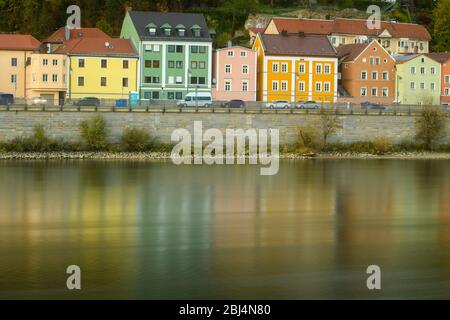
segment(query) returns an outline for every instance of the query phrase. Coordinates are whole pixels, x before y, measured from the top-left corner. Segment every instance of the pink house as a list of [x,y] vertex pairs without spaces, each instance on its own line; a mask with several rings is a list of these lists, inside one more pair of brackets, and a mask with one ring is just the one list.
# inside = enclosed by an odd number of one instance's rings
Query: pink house
[[212,96],[215,101],[227,101],[235,99],[247,101],[256,101],[257,69],[257,57],[256,52],[248,48],[237,46],[229,46],[229,47],[216,50],[213,55],[213,81]]

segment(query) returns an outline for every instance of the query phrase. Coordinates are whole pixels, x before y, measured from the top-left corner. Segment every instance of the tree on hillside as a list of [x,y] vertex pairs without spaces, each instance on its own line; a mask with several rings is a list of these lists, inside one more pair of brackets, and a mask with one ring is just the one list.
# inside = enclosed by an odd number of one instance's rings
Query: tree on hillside
[[450,0],[439,0],[433,12],[434,20],[434,30],[433,34],[434,38],[434,51],[449,51],[450,49]]

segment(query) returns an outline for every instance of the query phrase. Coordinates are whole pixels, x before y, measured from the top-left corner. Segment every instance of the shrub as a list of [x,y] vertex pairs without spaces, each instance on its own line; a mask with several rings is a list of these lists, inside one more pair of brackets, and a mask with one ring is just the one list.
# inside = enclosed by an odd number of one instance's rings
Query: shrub
[[446,115],[440,108],[428,106],[425,106],[422,110],[419,117],[416,120],[416,137],[418,141],[423,142],[427,149],[433,149],[445,135],[446,131]]
[[81,135],[84,145],[90,150],[104,150],[107,146],[106,137],[107,139],[106,125],[105,121],[102,116],[98,115],[89,120],[86,120],[81,123]]
[[388,138],[384,136],[379,136],[381,137],[377,137],[373,142],[373,147],[376,155],[383,155],[392,151],[393,150],[393,146],[389,139]]
[[306,148],[312,151],[312,150],[319,151],[323,149],[324,145],[322,141],[322,137],[320,132],[315,128],[309,127],[307,127],[299,129],[298,133],[299,139],[298,138],[297,149]]
[[320,120],[320,126],[322,133],[323,144],[326,146],[328,143],[328,138],[336,132],[338,128],[338,123],[336,115],[325,113],[327,112],[322,112]]
[[31,136],[23,136],[15,138],[4,144],[5,151],[26,152],[46,152],[63,150],[65,146],[64,142],[60,140],[56,140],[51,138],[47,136],[43,127],[41,126],[35,127]]
[[150,147],[150,141],[151,143],[150,134],[146,130],[133,128],[128,128],[124,130],[121,140],[122,149],[129,152],[138,151],[144,151]]

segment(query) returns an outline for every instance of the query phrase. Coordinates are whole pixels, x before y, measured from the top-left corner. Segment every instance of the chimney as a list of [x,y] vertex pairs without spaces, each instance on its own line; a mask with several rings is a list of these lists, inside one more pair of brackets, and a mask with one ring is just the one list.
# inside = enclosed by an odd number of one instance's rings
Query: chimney
[[65,29],[65,39],[66,41],[70,40],[71,32],[71,28],[68,26],[66,26]]
[[283,29],[281,33],[282,36],[287,36],[288,35],[288,31]]
[[299,37],[305,37],[305,32],[301,31],[299,31],[298,34]]
[[227,43],[227,47],[230,48],[232,47],[232,42],[230,39]]

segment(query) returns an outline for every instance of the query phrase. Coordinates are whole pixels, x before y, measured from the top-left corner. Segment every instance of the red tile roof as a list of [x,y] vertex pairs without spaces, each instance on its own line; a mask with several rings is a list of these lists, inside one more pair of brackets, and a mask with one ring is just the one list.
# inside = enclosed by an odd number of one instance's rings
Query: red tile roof
[[76,39],[70,40],[66,42],[57,49],[56,48],[55,53],[78,55],[97,56],[138,56],[134,48],[131,43],[128,39],[123,39],[111,38],[107,39],[91,38],[82,38],[80,39]]
[[37,39],[30,35],[8,34],[0,34],[0,50],[24,50],[29,51],[38,50],[41,44]]
[[266,53],[270,55],[283,55],[306,56],[329,57],[337,57],[337,53],[330,42],[327,36],[319,35],[306,35],[301,36],[292,34],[286,35],[273,35],[261,34],[261,37]]
[[254,28],[249,28],[249,31],[255,33],[253,34],[262,33],[265,31],[265,28],[260,28],[252,27]]
[[289,33],[297,33],[300,31],[312,34],[323,34],[330,35],[334,33],[373,36],[378,36],[386,29],[394,38],[410,38],[426,40],[431,40],[431,35],[425,27],[417,24],[391,22],[381,21],[381,29],[369,29],[367,26],[367,21],[360,19],[344,19],[340,18],[332,20],[306,19],[280,18],[272,18],[278,31],[286,30]]
[[434,60],[438,62],[443,63],[450,60],[450,52],[437,52],[433,53],[429,53],[425,55],[427,56]]
[[[111,38],[111,37],[98,28],[82,28],[78,29],[73,29],[71,30],[70,39],[89,38]],[[56,43],[61,43],[65,41],[65,27],[61,27],[48,38],[45,42]]]
[[361,44],[352,44],[342,45],[337,48],[337,51],[339,58],[343,58],[342,62],[353,61],[371,44],[369,43],[363,43]]

